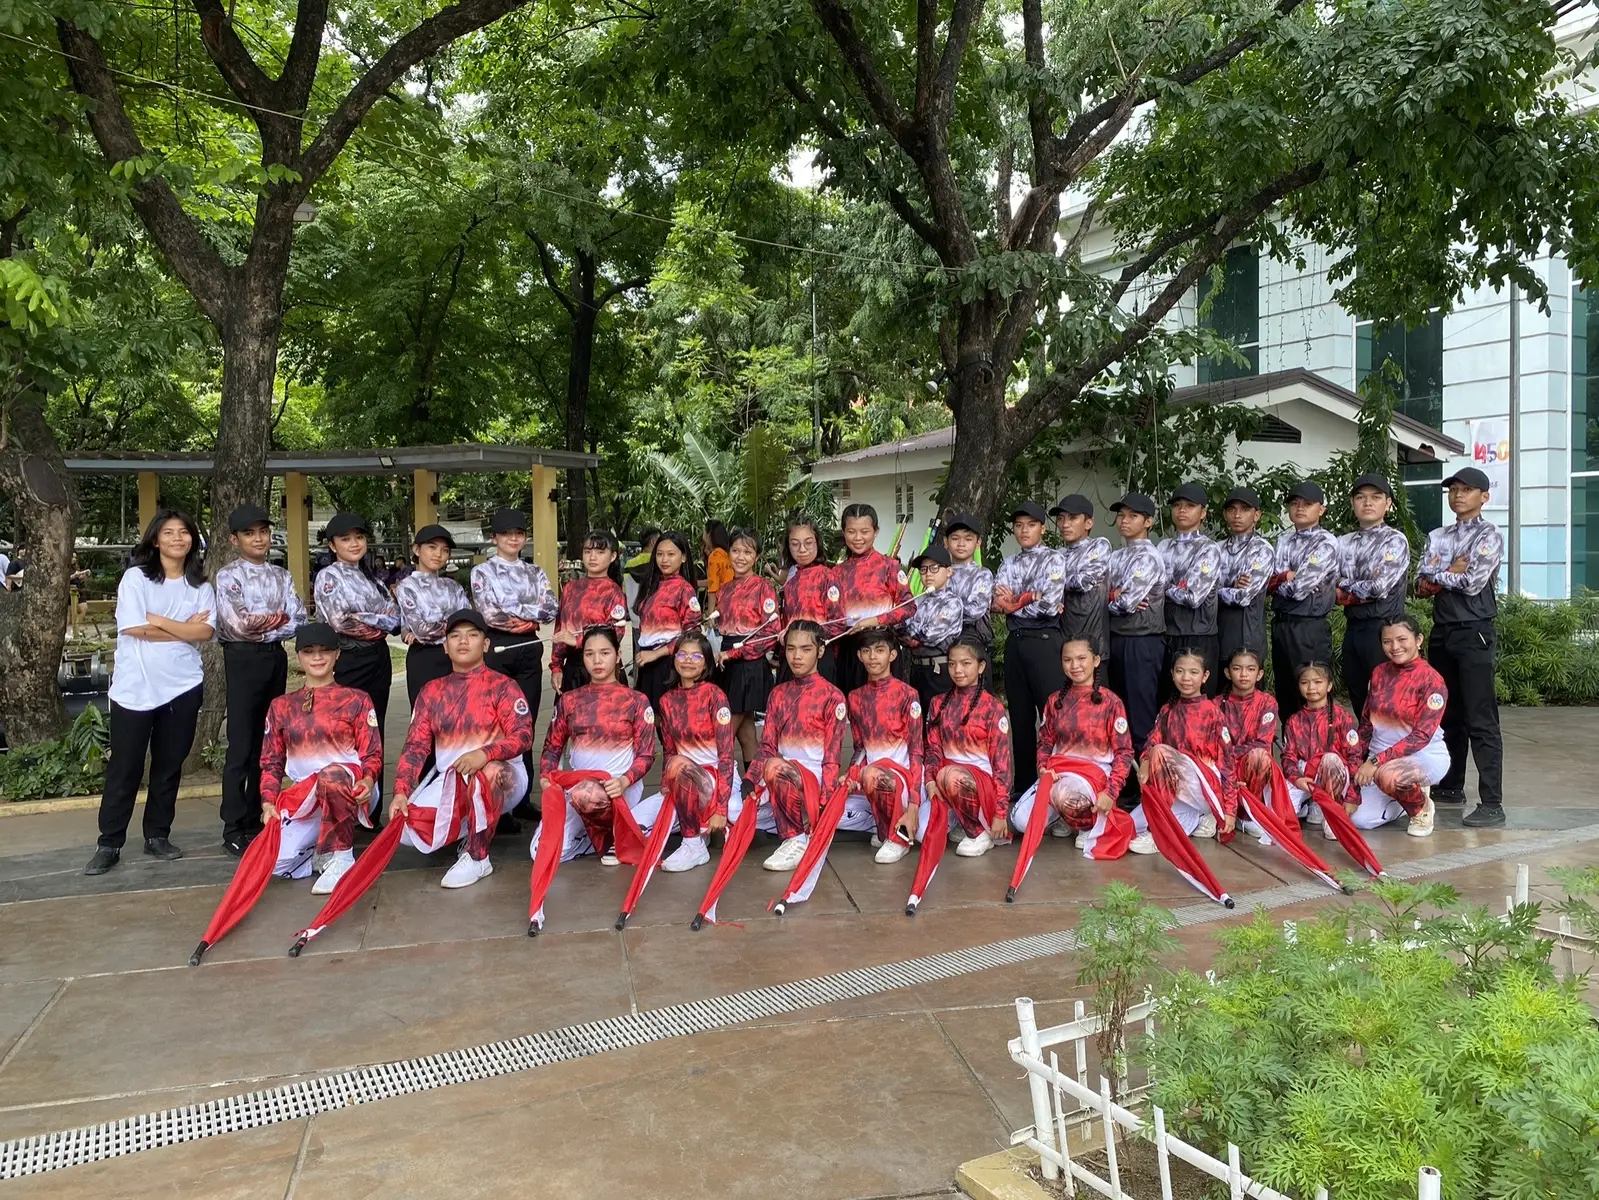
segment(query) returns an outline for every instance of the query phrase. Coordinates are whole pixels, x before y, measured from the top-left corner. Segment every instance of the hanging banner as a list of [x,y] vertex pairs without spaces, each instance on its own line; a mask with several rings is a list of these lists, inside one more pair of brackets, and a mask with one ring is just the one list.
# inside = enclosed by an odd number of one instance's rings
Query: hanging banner
[[1470,448],[1472,463],[1489,477],[1492,501],[1499,506],[1507,502],[1509,497],[1509,457],[1512,451],[1510,439],[1510,423],[1506,417],[1471,421],[1471,444]]

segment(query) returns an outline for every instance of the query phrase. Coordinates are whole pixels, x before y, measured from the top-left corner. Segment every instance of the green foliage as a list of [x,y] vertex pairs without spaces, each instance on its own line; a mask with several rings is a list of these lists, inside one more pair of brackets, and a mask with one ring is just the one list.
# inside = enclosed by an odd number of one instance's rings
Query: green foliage
[[13,747],[0,758],[0,803],[94,794],[99,791],[104,778],[104,763],[109,750],[109,731],[105,716],[94,705],[88,705],[61,739]]
[[1226,931],[1210,977],[1181,973],[1161,999],[1155,1032],[1145,1051],[1154,1081],[1153,1102],[1166,1110],[1169,1129],[1214,1153],[1234,1141],[1253,1175],[1271,1187],[1308,1197],[1320,1187],[1348,1200],[1400,1200],[1414,1195],[1417,1170],[1423,1163],[1440,1169],[1447,1200],[1505,1197],[1571,1200],[1599,1195],[1599,1035],[1574,983],[1556,983],[1549,965],[1551,943],[1536,936],[1537,906],[1521,906],[1504,921],[1480,909],[1462,908],[1452,888],[1378,880],[1367,889],[1375,901],[1286,927],[1259,913],[1251,924]]
[[1551,868],[1550,873],[1566,891],[1566,897],[1555,905],[1556,911],[1570,918],[1575,928],[1589,938],[1599,939],[1599,904],[1594,903],[1599,897],[1599,867]]
[[1177,939],[1168,932],[1176,922],[1169,911],[1146,901],[1137,888],[1115,881],[1100,889],[1097,901],[1084,907],[1076,932],[1082,947],[1078,952],[1077,984],[1094,988],[1092,1010],[1106,1018],[1106,1024],[1096,1041],[1102,1065],[1114,1088],[1119,1086],[1127,1073],[1124,1027],[1127,1011],[1142,1000],[1149,991],[1165,980],[1167,972],[1160,959],[1178,947]]
[[1599,593],[1587,592],[1568,602],[1542,602],[1511,595],[1501,596],[1497,620],[1498,642],[1496,689],[1500,703],[1519,705],[1591,705],[1599,703]]

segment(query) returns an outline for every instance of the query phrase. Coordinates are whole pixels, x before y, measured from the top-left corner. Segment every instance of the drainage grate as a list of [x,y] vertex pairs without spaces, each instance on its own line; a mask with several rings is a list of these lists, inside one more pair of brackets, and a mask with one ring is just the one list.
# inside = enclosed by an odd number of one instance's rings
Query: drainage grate
[[[705,1032],[768,1017],[1063,953],[1078,947],[1074,932],[1059,931],[1004,940],[903,961],[852,970],[537,1033],[486,1045],[354,1069],[319,1078],[124,1119],[0,1144],[0,1180],[46,1172],[176,1144],[313,1116],[341,1108],[537,1068],[628,1047]],[[1511,858],[1524,858],[1599,839],[1599,824],[1581,828],[1454,851],[1396,865],[1387,872],[1395,878],[1410,879]],[[1237,912],[1284,907],[1329,895],[1325,886],[1307,882],[1269,888],[1240,898]],[[1224,920],[1230,912],[1212,903],[1195,903],[1174,912],[1180,927]]]

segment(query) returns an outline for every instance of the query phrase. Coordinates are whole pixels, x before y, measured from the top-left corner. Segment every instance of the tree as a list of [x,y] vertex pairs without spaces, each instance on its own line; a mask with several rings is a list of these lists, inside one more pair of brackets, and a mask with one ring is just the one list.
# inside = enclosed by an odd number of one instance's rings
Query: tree
[[[1522,263],[1546,243],[1560,251],[1591,226],[1594,127],[1544,85],[1559,59],[1551,32],[1558,8],[1544,0],[1420,0],[1407,4],[1234,0],[1188,10],[1155,0],[959,0],[893,4],[811,0],[811,21],[783,6],[714,5],[701,21],[658,21],[662,50],[699,93],[750,114],[749,129],[818,147],[830,188],[886,206],[926,250],[948,402],[959,431],[944,501],[990,518],[999,504],[1010,464],[1052,422],[1081,419],[1090,395],[1208,350],[1204,335],[1172,324],[1173,312],[1233,243],[1255,242],[1285,260],[1303,240],[1338,249],[1339,300],[1354,311],[1401,318],[1453,300],[1465,284],[1512,279],[1536,297],[1543,289]],[[1085,265],[1085,246],[1113,245],[1111,273]]]

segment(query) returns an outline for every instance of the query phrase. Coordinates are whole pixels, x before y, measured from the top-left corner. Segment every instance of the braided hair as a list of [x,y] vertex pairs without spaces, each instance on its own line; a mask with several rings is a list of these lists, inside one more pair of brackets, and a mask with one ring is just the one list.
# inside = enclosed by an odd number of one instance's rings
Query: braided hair
[[[952,654],[956,649],[964,649],[973,654],[980,664],[987,665],[991,660],[988,648],[978,637],[963,634],[953,643],[948,653]],[[957,724],[964,725],[969,721],[982,694],[981,682],[972,686],[966,700],[966,705]],[[951,698],[957,694],[957,689],[942,694],[934,700],[938,710],[930,715],[930,719],[936,721],[940,719]]]
[[[1091,703],[1097,706],[1104,703],[1103,691],[1100,686],[1097,669],[1092,676]],[[1091,655],[1095,654],[1093,644],[1085,637],[1074,637],[1066,640],[1062,648],[1064,653],[1065,648],[1075,643],[1081,643],[1088,649]],[[1073,685],[1069,678],[1064,678],[1058,694],[1063,705]]]

